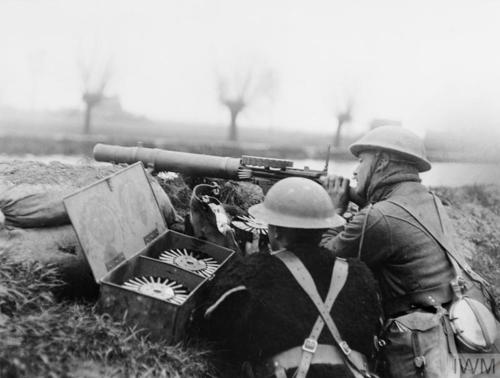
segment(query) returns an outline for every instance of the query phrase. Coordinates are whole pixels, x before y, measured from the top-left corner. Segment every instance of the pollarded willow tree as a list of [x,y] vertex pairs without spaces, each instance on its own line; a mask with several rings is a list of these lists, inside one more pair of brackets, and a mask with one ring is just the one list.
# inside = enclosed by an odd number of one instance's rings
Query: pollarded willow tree
[[217,86],[220,103],[228,109],[230,115],[230,119],[228,139],[231,141],[237,141],[238,136],[237,118],[247,108],[252,105],[260,99],[267,98],[272,99],[276,85],[275,76],[273,71],[269,69],[258,70],[252,69],[237,71],[230,75],[223,75],[217,72]]
[[348,97],[348,98],[343,107],[337,109],[336,116],[337,123],[333,146],[338,149],[341,145],[342,130],[345,124],[351,123],[353,116],[353,110],[354,102],[352,97]]
[[89,61],[85,61],[81,58],[78,63],[83,87],[82,90],[83,92],[82,97],[85,107],[83,130],[83,134],[90,134],[91,130],[92,112],[95,107],[99,105],[104,98],[104,93],[113,75],[113,69],[112,58],[107,57],[101,65],[97,59],[92,59]]

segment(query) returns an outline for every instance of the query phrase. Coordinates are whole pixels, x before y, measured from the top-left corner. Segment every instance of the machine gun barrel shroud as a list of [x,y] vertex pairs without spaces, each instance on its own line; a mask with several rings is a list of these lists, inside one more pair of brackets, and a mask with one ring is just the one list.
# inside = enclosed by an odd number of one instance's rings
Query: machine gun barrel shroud
[[141,160],[146,167],[150,167],[157,171],[168,171],[181,172],[187,175],[195,176],[212,177],[237,180],[239,179],[238,173],[241,165],[241,159],[237,158],[225,157],[165,150],[156,148],[136,147],[127,147],[102,144],[97,144],[94,148],[93,153],[95,160],[106,162],[123,163],[132,164]]

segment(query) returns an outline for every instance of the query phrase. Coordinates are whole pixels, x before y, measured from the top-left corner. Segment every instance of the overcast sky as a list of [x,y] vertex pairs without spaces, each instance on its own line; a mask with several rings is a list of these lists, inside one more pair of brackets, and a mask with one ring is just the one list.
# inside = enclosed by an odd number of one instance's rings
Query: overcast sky
[[119,95],[123,105],[129,111],[160,119],[217,123],[227,123],[227,111],[217,102],[216,72],[226,74],[251,68],[256,72],[272,69],[276,83],[273,95],[262,99],[246,110],[241,119],[241,125],[324,131],[332,128],[336,111],[350,95],[354,100],[355,127],[362,128],[374,117],[400,120],[408,127],[417,131],[433,128],[461,128],[474,131],[499,129],[500,115],[500,0],[403,1],[374,1],[208,0],[147,1],[119,0],[0,0],[0,103],[28,109],[55,109],[63,107],[81,107],[82,82],[79,65],[93,61],[96,68],[112,56],[113,74],[107,93]]

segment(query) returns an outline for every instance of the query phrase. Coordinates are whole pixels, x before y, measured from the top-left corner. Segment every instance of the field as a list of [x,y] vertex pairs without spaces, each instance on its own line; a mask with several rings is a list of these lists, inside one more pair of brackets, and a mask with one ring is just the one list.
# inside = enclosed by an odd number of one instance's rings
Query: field
[[[253,128],[248,125],[241,125],[238,129],[238,142],[227,142],[228,124],[185,123],[173,121],[153,120],[126,112],[108,113],[97,108],[94,115],[90,135],[82,135],[82,125],[83,115],[81,110],[75,109],[50,112],[26,112],[0,106],[0,152],[7,154],[31,153],[36,155],[53,154],[74,154],[90,156],[94,144],[98,142],[127,145],[136,145],[138,141],[143,141],[144,145],[180,151],[195,152],[227,156],[251,155],[295,159],[317,159],[324,160],[328,145],[332,145],[335,133],[336,121],[332,115],[331,127],[314,128],[313,125],[305,124],[295,129],[281,127]],[[493,129],[479,133],[474,128],[466,129],[455,129],[450,127],[446,129],[429,130],[424,138],[428,156],[433,162],[444,161],[495,162],[500,159],[500,155],[496,142],[500,136],[497,130]],[[331,148],[336,159],[352,159],[346,148],[368,130],[368,124],[365,130],[356,129],[346,125],[344,129],[340,148]]]
[[[65,113],[48,114],[10,113],[0,108],[0,152],[7,154],[31,153],[37,155],[56,154],[91,155],[92,148],[97,142],[124,145],[135,145],[140,141],[146,146],[190,152],[205,153],[226,156],[257,155],[299,159],[304,158],[325,158],[327,147],[333,140],[333,129],[317,133],[298,130],[289,131],[269,128],[259,129],[240,128],[239,142],[227,142],[227,127],[223,125],[203,124],[157,121],[134,117],[96,117],[90,135],[81,134],[81,115],[75,113],[63,114]],[[335,152],[349,157],[345,150]],[[353,138],[346,138],[346,145]],[[273,146],[271,153],[269,145]]]
[[[0,377],[42,377],[215,377],[219,375],[213,364],[213,353],[210,346],[198,340],[172,346],[150,341],[140,330],[130,328],[120,321],[98,314],[95,310],[95,299],[79,300],[60,297],[61,282],[56,270],[36,262],[15,262],[0,255]],[[457,231],[456,241],[460,251],[468,257],[474,267],[494,284],[496,297],[500,299],[500,201],[500,186],[468,186],[454,189],[440,187],[434,189],[444,200]],[[44,165],[40,163],[17,162],[2,168],[0,175],[4,181],[61,184],[68,181],[76,182],[80,185],[103,176],[110,171],[89,167],[75,172],[61,164]],[[186,194],[181,185],[168,188],[174,204],[179,207],[186,204]]]

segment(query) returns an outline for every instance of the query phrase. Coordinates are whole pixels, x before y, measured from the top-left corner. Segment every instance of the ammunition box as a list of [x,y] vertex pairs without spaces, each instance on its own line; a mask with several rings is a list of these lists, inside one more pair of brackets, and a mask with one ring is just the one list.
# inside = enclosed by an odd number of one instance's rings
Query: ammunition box
[[[206,284],[235,254],[232,250],[173,231],[168,230],[141,162],[139,162],[70,195],[64,199],[65,206],[95,279],[100,285],[100,295],[97,308],[117,320],[124,319],[127,323],[145,331],[154,339],[163,339],[170,343],[175,343],[185,338],[191,325],[191,319],[206,290]],[[210,274],[202,275],[185,261],[189,251],[205,257],[212,264]],[[162,252],[172,250],[183,260],[184,264],[176,264],[173,258],[166,262],[161,260]]]

